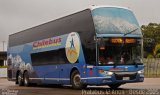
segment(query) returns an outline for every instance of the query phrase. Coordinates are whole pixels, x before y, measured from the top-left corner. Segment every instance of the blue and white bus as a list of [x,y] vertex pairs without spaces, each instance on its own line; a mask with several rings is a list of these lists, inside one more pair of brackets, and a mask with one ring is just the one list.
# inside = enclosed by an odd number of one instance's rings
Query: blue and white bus
[[75,89],[81,89],[87,87],[87,85],[107,85],[112,88],[117,88],[121,85],[128,83],[143,82],[144,80],[144,66],[142,61],[143,55],[143,37],[141,32],[140,27],[133,13],[130,9],[122,7],[114,6],[94,6],[91,8],[89,8],[62,18],[58,19],[52,21],[29,29],[13,34],[9,36],[8,53],[8,80],[13,81],[20,86],[28,86],[32,83],[41,84],[50,84],[67,85],[71,85]]

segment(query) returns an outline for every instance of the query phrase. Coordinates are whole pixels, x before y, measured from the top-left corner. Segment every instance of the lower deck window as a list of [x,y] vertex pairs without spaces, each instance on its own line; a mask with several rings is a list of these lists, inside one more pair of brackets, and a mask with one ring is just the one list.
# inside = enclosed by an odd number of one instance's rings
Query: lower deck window
[[31,54],[32,64],[35,65],[47,65],[60,64],[64,64],[69,63],[66,56],[65,51],[65,49],[60,49],[56,50],[48,51],[44,52],[34,53]]

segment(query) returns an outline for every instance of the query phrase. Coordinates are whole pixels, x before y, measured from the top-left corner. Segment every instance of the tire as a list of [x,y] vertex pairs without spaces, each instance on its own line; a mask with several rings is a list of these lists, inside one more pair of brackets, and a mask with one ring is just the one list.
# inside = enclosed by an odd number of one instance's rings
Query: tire
[[23,79],[24,83],[24,86],[29,87],[30,86],[29,75],[27,71],[24,73],[24,79],[23,77],[24,81]]
[[23,80],[23,76],[21,72],[19,72],[17,78],[17,83],[19,86],[23,86],[24,85]]
[[116,89],[120,87],[122,85],[120,84],[109,84],[111,85],[107,85],[112,89]]
[[74,70],[71,76],[71,83],[73,88],[75,89],[79,89],[86,88],[88,86],[86,85],[81,83],[81,78],[79,72],[76,70],[75,72]]

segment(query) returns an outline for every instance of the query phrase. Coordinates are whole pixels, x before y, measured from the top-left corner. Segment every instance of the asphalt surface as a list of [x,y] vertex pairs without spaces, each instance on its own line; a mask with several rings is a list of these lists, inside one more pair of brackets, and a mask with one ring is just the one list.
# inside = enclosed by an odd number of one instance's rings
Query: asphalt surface
[[0,78],[0,95],[103,95],[101,94],[106,95],[160,95],[160,78],[145,78],[145,81],[142,83],[134,83],[122,85],[119,89],[113,90],[111,89],[107,86],[90,86],[85,89],[79,90],[75,90],[70,87],[72,86],[67,86],[59,87],[51,85],[44,85],[34,86],[34,85],[30,87],[20,87],[13,82],[9,81],[8,80],[4,78]]

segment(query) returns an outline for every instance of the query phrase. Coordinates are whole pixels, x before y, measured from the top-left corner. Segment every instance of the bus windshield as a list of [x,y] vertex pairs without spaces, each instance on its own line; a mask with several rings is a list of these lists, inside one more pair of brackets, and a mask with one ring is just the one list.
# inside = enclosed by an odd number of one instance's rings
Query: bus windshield
[[[125,34],[137,28],[138,26],[139,28],[139,25],[132,11],[127,9],[114,7],[102,7],[98,8],[94,9],[93,8],[92,13],[95,29],[97,34]],[[134,32],[130,34],[138,35],[142,35],[140,29],[138,29]]]
[[101,65],[130,65],[142,64],[142,52],[141,43],[141,39],[125,38],[105,38],[107,39],[103,38],[105,39],[101,40],[98,46],[99,61],[98,64]]

